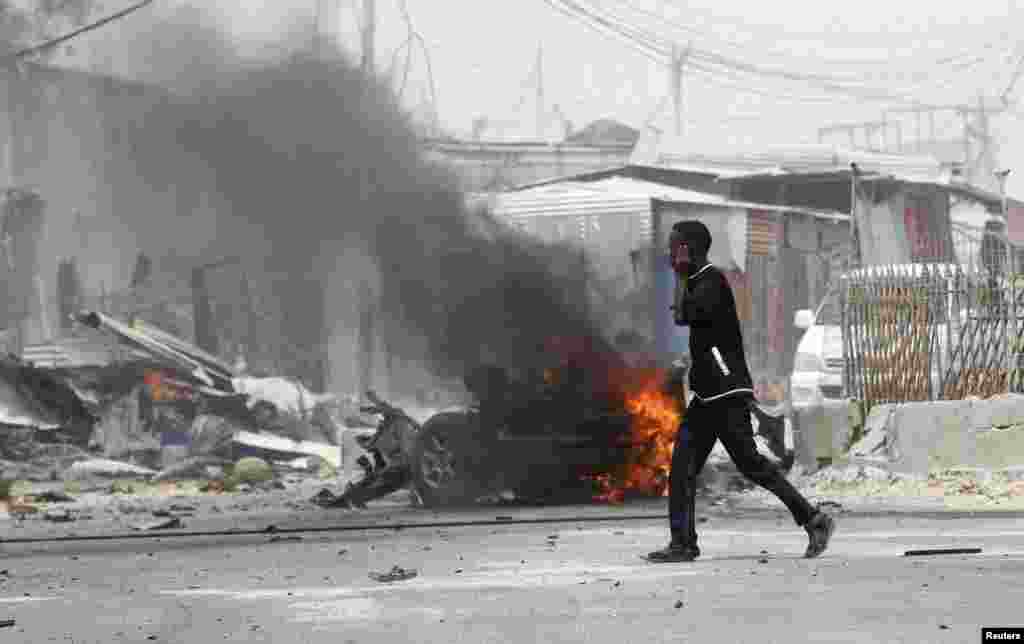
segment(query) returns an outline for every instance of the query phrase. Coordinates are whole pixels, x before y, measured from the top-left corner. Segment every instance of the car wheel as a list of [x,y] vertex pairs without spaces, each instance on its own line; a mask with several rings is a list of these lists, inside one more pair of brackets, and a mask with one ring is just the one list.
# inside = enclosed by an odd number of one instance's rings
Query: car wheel
[[417,435],[413,450],[413,482],[418,495],[426,507],[452,506],[470,504],[485,494],[487,486],[480,481],[481,464],[487,453],[480,444],[477,430],[479,425],[475,416],[467,413],[447,412],[436,415],[427,421]]

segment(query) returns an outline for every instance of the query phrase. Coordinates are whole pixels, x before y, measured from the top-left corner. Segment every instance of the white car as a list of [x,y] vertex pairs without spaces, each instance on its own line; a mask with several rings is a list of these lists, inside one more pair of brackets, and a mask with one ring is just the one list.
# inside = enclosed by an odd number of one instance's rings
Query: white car
[[789,387],[790,408],[794,413],[822,406],[828,400],[841,401],[845,399],[843,388],[844,359],[840,304],[838,291],[831,291],[825,297],[816,311],[802,310],[796,312],[794,322],[797,327],[806,330],[798,345]]

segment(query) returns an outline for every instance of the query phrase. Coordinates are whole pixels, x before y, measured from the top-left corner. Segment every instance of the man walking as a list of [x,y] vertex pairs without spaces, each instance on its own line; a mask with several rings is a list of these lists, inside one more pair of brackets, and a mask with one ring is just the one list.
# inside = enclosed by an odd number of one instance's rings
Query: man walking
[[728,453],[744,476],[775,494],[788,508],[797,524],[805,528],[810,540],[804,556],[817,557],[825,551],[834,528],[834,519],[813,506],[786,480],[780,469],[757,451],[750,418],[750,407],[754,402],[752,380],[747,366],[734,296],[725,276],[707,261],[712,239],[709,230],[699,221],[683,221],[674,225],[670,241],[673,263],[683,291],[673,307],[676,325],[690,327],[690,388],[694,395],[679,430],[672,457],[669,506],[671,540],[667,548],[648,554],[648,560],[655,562],[683,562],[695,560],[700,554],[695,526],[695,504],[696,480],[717,440],[721,440]]

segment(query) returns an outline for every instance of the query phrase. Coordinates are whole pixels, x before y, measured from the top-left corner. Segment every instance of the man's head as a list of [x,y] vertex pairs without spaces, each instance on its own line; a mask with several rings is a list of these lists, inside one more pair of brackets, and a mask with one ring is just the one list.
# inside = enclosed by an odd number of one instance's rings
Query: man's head
[[707,257],[712,241],[710,232],[704,224],[695,220],[677,222],[673,227],[670,240],[670,245],[674,264],[679,268],[685,266],[691,269],[700,267],[707,263]]

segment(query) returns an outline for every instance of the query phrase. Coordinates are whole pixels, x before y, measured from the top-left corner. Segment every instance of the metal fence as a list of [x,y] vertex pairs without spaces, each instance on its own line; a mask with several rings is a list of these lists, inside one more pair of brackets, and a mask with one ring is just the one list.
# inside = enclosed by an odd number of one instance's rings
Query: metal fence
[[863,402],[868,409],[875,404],[991,396],[1002,392],[1024,392],[1024,366],[1019,358],[1024,342],[1024,277],[1013,277],[1018,253],[1005,237],[963,229],[953,231],[957,248],[957,264],[914,264],[865,268],[849,273],[842,282],[842,320],[845,360],[845,386],[848,396]]

